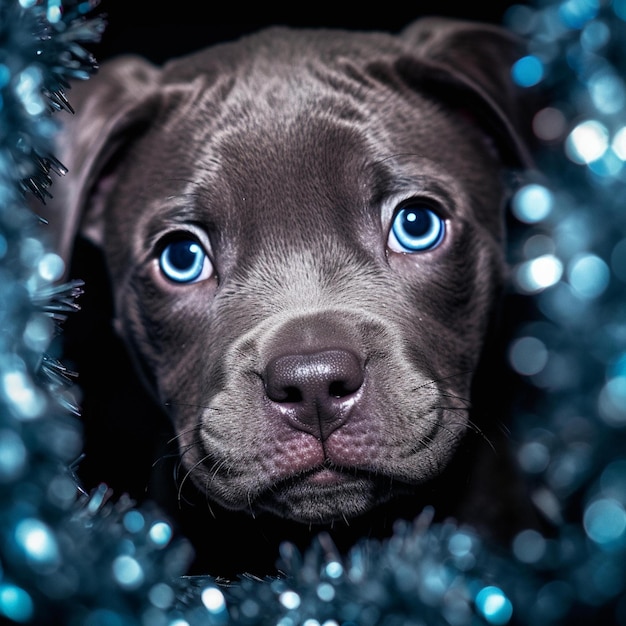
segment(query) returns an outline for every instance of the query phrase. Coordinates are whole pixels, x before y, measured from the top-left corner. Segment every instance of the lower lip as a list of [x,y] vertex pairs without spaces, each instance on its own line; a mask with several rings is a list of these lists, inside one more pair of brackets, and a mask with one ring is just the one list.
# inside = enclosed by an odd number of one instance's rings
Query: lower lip
[[318,485],[328,485],[337,484],[341,482],[343,478],[342,474],[338,472],[328,469],[322,469],[308,476],[308,482]]

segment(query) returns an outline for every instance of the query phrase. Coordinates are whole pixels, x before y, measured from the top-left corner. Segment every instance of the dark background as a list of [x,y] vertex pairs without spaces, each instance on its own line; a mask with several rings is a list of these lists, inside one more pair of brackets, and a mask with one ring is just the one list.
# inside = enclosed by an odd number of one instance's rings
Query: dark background
[[148,0],[102,0],[95,13],[106,14],[108,25],[101,44],[89,47],[100,61],[119,53],[132,52],[142,54],[157,63],[216,42],[229,40],[269,25],[285,25],[299,27],[320,27],[396,31],[422,15],[439,15],[501,24],[508,9],[513,5],[533,5],[522,1],[497,0],[493,2],[480,2],[452,0],[427,0],[397,3],[380,2],[343,5],[336,4],[325,6],[291,3],[276,9],[269,3],[247,4],[232,2],[209,3],[204,0],[178,0],[166,4]]

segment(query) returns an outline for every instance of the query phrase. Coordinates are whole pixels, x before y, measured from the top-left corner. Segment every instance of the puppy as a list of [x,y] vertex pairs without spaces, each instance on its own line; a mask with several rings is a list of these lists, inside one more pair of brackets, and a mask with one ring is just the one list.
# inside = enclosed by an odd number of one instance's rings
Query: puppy
[[[432,18],[419,20],[398,34],[274,28],[180,58],[159,68],[138,57],[121,57],[104,64],[95,78],[74,86],[69,96],[77,112],[59,135],[59,156],[70,172],[53,186],[54,201],[46,208],[59,251],[74,274],[85,279],[92,312],[114,330],[154,402],[120,397],[120,387],[142,395],[117,352],[114,367],[80,380],[93,381],[119,404],[98,417],[85,410],[87,466],[99,447],[103,467],[122,465],[124,444],[138,458],[151,440],[151,461],[167,456],[163,413],[172,427],[176,473],[165,480],[177,493],[157,490],[194,542],[202,572],[227,575],[242,571],[265,571],[279,541],[331,527],[344,545],[374,531],[376,517],[389,532],[396,515],[411,516],[431,502],[439,512],[490,530],[503,525],[510,532],[522,522],[509,473],[495,467],[507,458],[485,413],[476,414],[473,388],[505,280],[503,208],[510,194],[510,172],[529,166],[521,101],[510,79],[510,68],[522,52],[518,41],[502,29],[484,24]],[[100,331],[95,324],[68,348],[71,360],[78,344],[101,364],[108,339],[94,349]],[[102,263],[100,278],[92,280],[75,255],[85,241]],[[124,425],[105,442],[92,424],[118,420]],[[231,539],[239,551],[230,549],[223,563],[215,555]],[[124,469],[121,487],[128,490],[135,470]],[[111,290],[110,313],[100,302]],[[265,549],[263,566],[253,559]],[[106,479],[106,470],[90,478]]]

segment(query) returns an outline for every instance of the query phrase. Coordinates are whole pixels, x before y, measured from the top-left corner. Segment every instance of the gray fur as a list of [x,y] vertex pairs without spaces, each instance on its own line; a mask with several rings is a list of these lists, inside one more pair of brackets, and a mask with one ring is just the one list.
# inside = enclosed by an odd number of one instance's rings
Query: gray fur
[[[358,516],[397,495],[421,489],[445,470],[471,425],[471,387],[505,277],[503,209],[510,192],[505,183],[507,171],[529,164],[519,132],[518,104],[508,71],[520,52],[519,43],[496,26],[423,18],[398,35],[276,28],[154,67],[138,57],[122,57],[105,63],[96,77],[69,94],[78,113],[62,134],[60,150],[70,174],[56,186],[51,221],[61,222],[57,247],[68,261],[77,232],[102,248],[113,288],[116,326],[151,391],[168,412],[176,430],[183,468],[180,479],[195,483],[201,499],[255,515],[264,511],[308,524]],[[269,396],[269,378],[284,378],[294,355],[299,362],[338,368],[363,379],[358,389],[322,408],[313,401],[305,409]],[[414,255],[390,250],[386,244],[394,209],[410,197],[426,198],[446,217],[446,237],[438,248]],[[161,274],[157,257],[169,232],[184,230],[193,234],[208,252],[215,272],[197,284],[174,284]]]

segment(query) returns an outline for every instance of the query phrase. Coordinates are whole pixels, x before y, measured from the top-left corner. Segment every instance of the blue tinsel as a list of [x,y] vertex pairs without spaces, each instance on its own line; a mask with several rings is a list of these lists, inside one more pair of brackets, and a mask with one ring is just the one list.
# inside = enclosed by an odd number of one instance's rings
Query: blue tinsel
[[512,203],[512,217],[524,226],[521,236],[510,244],[515,290],[532,298],[538,314],[518,328],[508,351],[510,365],[526,383],[515,403],[513,436],[520,465],[528,475],[536,504],[558,529],[550,538],[529,530],[519,534],[507,554],[495,553],[471,529],[432,524],[427,510],[411,525],[399,525],[389,542],[363,542],[342,559],[324,534],[303,555],[285,544],[281,556],[285,577],[274,581],[244,577],[236,584],[222,585],[208,577],[184,578],[191,550],[185,541],[172,540],[172,529],[158,511],[123,500],[113,503],[105,486],[89,496],[79,493],[70,466],[82,449],[81,429],[72,392],[72,373],[45,352],[66,315],[73,312],[81,284],[56,285],[63,264],[46,246],[45,227],[27,206],[25,192],[46,201],[55,174],[64,171],[53,155],[57,111],[72,110],[64,91],[72,79],[88,79],[98,65],[82,45],[97,41],[105,25],[101,19],[87,17],[94,2],[0,0],[0,616],[14,623],[179,626],[201,624],[362,625],[626,624],[626,300],[622,297],[626,281],[626,87],[626,0],[555,0],[511,8],[506,24],[529,40],[528,54],[512,68],[514,78],[523,87],[545,89],[550,100],[533,121],[539,143],[537,172],[531,172]]

